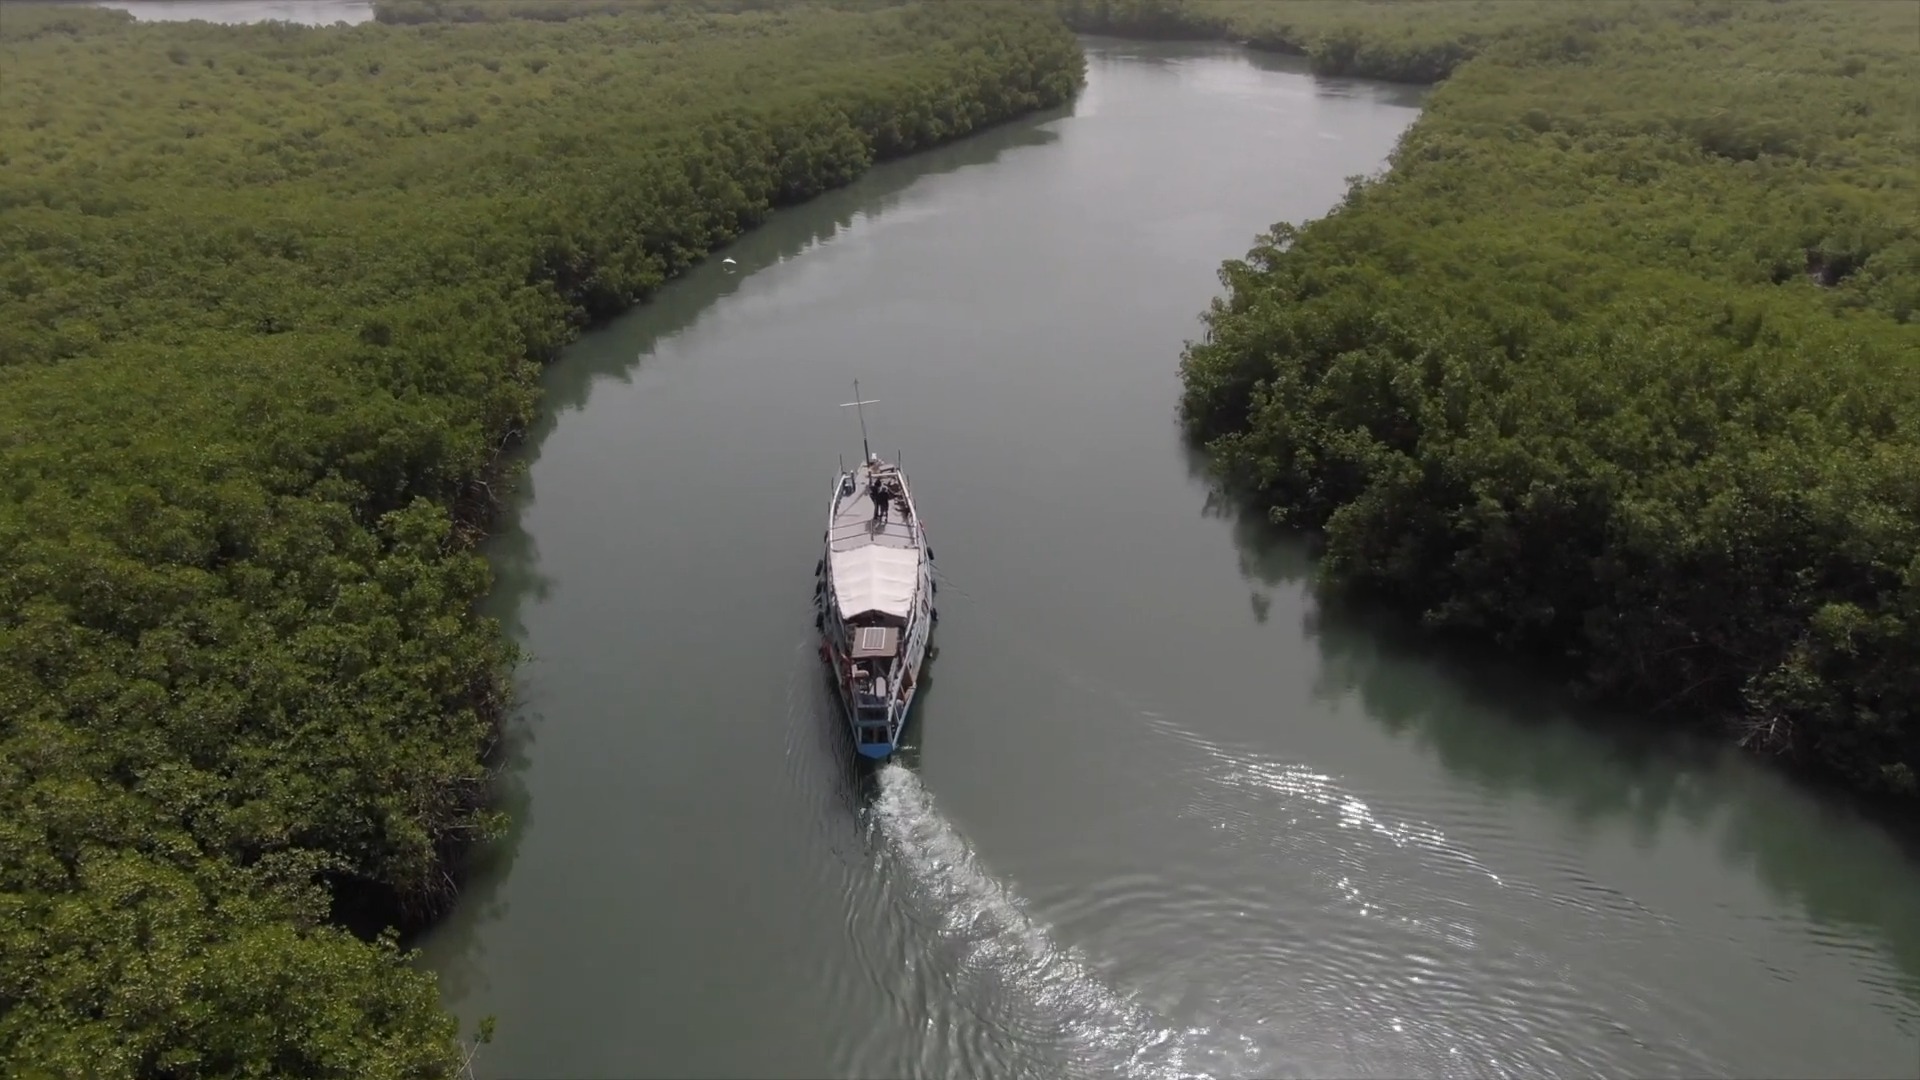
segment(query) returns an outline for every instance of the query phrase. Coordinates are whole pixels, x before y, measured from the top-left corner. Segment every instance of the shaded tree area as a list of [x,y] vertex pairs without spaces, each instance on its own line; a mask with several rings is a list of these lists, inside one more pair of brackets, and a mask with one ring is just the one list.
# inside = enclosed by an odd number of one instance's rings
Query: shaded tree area
[[461,1053],[430,974],[411,969],[390,935],[363,942],[330,921],[342,897],[389,896],[395,918],[420,919],[448,900],[460,851],[499,832],[488,773],[513,655],[498,627],[473,613],[490,575],[471,545],[492,507],[502,453],[533,415],[538,365],[583,325],[633,302],[779,207],[849,181],[873,164],[1072,97],[1084,67],[1073,37],[1045,12],[998,4],[696,5],[610,15],[322,28],[134,22],[121,12],[66,6],[0,6],[0,672],[0,1055],[12,1076],[449,1076]]
[[1912,798],[1920,787],[1920,170],[1919,4],[1774,2],[1587,5],[1582,26],[1520,24],[1492,37],[1437,90],[1380,179],[1357,180],[1336,212],[1309,225],[1278,225],[1221,273],[1229,294],[1207,313],[1208,337],[1183,355],[1184,416],[1225,474],[1288,524],[1325,533],[1324,584],[1417,611],[1427,625],[1575,667],[1586,690],[1675,717],[1718,717],[1745,746],[1826,772],[1863,791]]

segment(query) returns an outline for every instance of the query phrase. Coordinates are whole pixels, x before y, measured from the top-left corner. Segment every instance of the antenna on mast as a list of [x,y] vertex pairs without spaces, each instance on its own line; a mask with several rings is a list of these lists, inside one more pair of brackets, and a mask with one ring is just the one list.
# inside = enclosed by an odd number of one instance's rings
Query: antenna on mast
[[856,400],[846,403],[842,403],[840,407],[854,406],[860,419],[863,443],[863,462],[871,461],[872,457],[868,444],[868,437],[864,422],[864,413],[862,407],[866,404],[877,404],[877,399],[860,401],[857,378],[853,382]]

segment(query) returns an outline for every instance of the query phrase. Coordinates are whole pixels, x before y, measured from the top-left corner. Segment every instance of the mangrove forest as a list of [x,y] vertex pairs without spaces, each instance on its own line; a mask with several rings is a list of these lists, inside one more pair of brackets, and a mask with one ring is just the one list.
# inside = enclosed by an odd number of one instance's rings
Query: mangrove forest
[[474,612],[490,576],[474,545],[496,503],[507,453],[533,413],[538,366],[583,325],[632,303],[781,206],[848,182],[873,164],[1073,97],[1085,64],[1071,33],[1043,9],[992,3],[645,4],[393,5],[361,27],[142,22],[102,8],[7,3],[0,7],[0,783],[0,1059],[13,1077],[433,1077],[457,1074],[470,1047],[388,930],[350,934],[340,913],[371,909],[404,926],[445,905],[463,852],[503,828],[487,799],[513,652],[498,627]]
[[1071,21],[1109,31],[1241,38],[1305,54],[1317,71],[1405,78],[1447,75],[1381,177],[1355,178],[1340,208],[1320,221],[1278,224],[1221,273],[1226,290],[1183,360],[1184,416],[1230,485],[1325,543],[1320,575],[1328,590],[1404,609],[1442,635],[1492,643],[1572,676],[1581,689],[1678,723],[1708,721],[1745,746],[1897,801],[1920,796],[1920,219],[1920,3],[1903,2],[1291,4],[1062,0]]
[[780,208],[849,182],[873,165],[1075,97],[1085,64],[1072,32],[1229,40],[1302,56],[1316,73],[1439,84],[1383,174],[1357,178],[1328,217],[1275,225],[1220,273],[1225,290],[1180,362],[1184,423],[1237,495],[1320,541],[1327,593],[1392,606],[1444,635],[1491,643],[1570,676],[1585,690],[1894,799],[1920,799],[1920,8],[1917,0],[633,0],[381,0],[367,25],[139,23],[119,10],[0,1],[0,1061],[10,1077],[454,1077],[474,1050],[398,937],[452,900],[464,855],[506,828],[491,799],[515,650],[478,608],[491,576],[478,551],[538,401],[538,373],[579,330],[634,303]]

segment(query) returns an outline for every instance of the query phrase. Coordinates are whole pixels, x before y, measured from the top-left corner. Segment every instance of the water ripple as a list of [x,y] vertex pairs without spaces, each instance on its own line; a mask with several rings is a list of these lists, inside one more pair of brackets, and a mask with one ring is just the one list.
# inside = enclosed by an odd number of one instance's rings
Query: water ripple
[[1420,822],[1391,822],[1381,819],[1363,799],[1339,790],[1336,779],[1299,764],[1264,760],[1250,753],[1231,751],[1171,722],[1158,713],[1142,713],[1152,728],[1195,749],[1213,769],[1210,778],[1217,783],[1255,793],[1273,795],[1337,809],[1341,827],[1372,833],[1400,848],[1419,847],[1427,853],[1475,871],[1498,886],[1506,883],[1463,846],[1450,841],[1438,828]]
[[1133,999],[1109,986],[1072,950],[1064,948],[1027,913],[1025,902],[981,865],[973,849],[938,810],[915,774],[894,763],[879,770],[879,792],[869,820],[877,836],[876,872],[905,872],[905,902],[937,964],[943,999],[958,1006],[959,1015],[928,1016],[927,1065],[958,1075],[1004,1074],[1007,1054],[1043,1054],[1055,1075],[1120,1076],[1159,1080],[1216,1075],[1221,1068],[1240,1073],[1252,1067],[1250,1039],[1214,1038],[1208,1029],[1170,1026]]
[[[1322,1030],[1341,1030],[1351,1061],[1372,1073],[1516,1076],[1632,1068],[1650,1075],[1707,1075],[1718,1069],[1677,1035],[1659,1039],[1637,1033],[1630,1017],[1612,1015],[1592,1004],[1597,999],[1646,1001],[1651,989],[1624,985],[1608,996],[1594,994],[1593,977],[1559,949],[1550,954],[1521,944],[1533,937],[1497,921],[1550,907],[1570,908],[1588,928],[1581,936],[1597,943],[1676,931],[1672,919],[1568,866],[1561,875],[1572,887],[1549,890],[1502,876],[1465,845],[1431,825],[1380,809],[1307,766],[1212,742],[1151,710],[1136,711],[1147,726],[1190,749],[1190,815],[1227,834],[1228,843],[1267,849],[1282,857],[1273,872],[1317,883],[1321,891],[1275,898],[1251,925],[1265,937],[1240,941],[1235,955],[1217,970],[1220,991],[1249,1000],[1275,996],[1318,1017]],[[1318,909],[1316,940],[1307,947],[1280,925],[1309,905]]]

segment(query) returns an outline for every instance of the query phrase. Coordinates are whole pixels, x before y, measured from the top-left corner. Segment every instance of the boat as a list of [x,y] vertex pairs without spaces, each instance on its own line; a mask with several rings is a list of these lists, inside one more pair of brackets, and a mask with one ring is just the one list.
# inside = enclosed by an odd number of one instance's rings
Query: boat
[[856,749],[862,757],[884,761],[894,753],[920,687],[935,613],[933,603],[932,553],[906,477],[898,462],[885,462],[868,447],[863,408],[878,402],[861,400],[856,380],[853,406],[860,416],[863,458],[854,468],[841,467],[832,491],[825,552],[816,567],[816,625],[821,633],[820,655],[828,667]]

